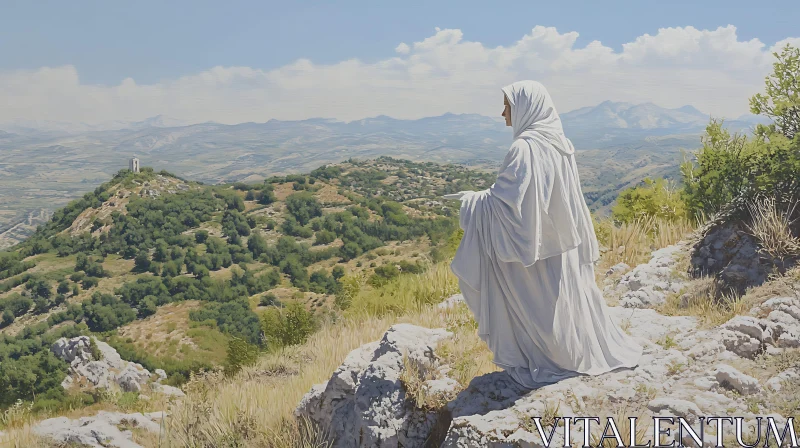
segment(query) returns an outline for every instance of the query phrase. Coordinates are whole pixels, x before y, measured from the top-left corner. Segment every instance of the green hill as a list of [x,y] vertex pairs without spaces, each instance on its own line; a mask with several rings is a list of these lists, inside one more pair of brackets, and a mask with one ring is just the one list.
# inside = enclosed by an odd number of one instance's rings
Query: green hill
[[266,350],[270,348],[263,335],[263,312],[298,302],[315,320],[334,319],[348,304],[342,299],[342,280],[359,276],[377,286],[405,272],[419,272],[453,254],[448,240],[457,228],[457,203],[440,200],[441,195],[466,189],[481,189],[491,185],[494,176],[455,166],[381,158],[323,166],[307,174],[270,178],[262,183],[207,186],[148,168],[137,174],[124,170],[92,192],[62,208],[24,242],[0,254],[0,406],[8,406],[18,399],[34,401],[37,407],[52,408],[76,401],[87,403],[94,399],[86,394],[66,392],[59,386],[68,366],[50,353],[49,347],[58,337],[93,334],[115,346],[125,359],[138,361],[150,370],[164,368],[172,385],[184,382],[191,372],[224,364],[229,341],[235,337]]

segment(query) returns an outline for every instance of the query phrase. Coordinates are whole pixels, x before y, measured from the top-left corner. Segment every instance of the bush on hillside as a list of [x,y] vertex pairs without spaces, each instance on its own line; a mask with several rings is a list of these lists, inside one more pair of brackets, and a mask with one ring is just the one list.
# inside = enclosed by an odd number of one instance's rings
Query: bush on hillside
[[655,179],[645,178],[641,185],[629,188],[621,192],[617,200],[617,204],[612,208],[612,218],[619,223],[626,223],[653,218],[673,222],[686,219],[687,215],[686,207],[678,191],[669,185],[665,179]]
[[112,330],[135,320],[137,316],[137,312],[130,306],[112,295],[96,292],[92,295],[91,300],[83,302],[82,307],[85,322],[90,330],[97,332],[103,332]]
[[197,322],[202,322],[208,320],[215,321],[221,332],[240,338],[251,344],[259,344],[261,327],[258,317],[251,309],[249,302],[243,298],[228,302],[220,303],[213,302],[205,304],[200,310],[195,310],[190,312],[190,319]]
[[296,219],[300,226],[305,226],[311,219],[322,215],[322,208],[314,196],[306,192],[302,192],[300,193],[294,193],[286,198],[285,203],[288,213]]
[[229,342],[226,353],[225,374],[229,376],[235,375],[244,367],[252,365],[257,361],[259,353],[258,347],[249,343],[245,340],[237,337],[232,337]]
[[781,54],[775,54],[778,59],[774,66],[774,73],[767,78],[766,93],[751,97],[751,112],[762,113],[775,120],[771,126],[758,126],[755,138],[749,139],[743,135],[730,132],[723,128],[721,121],[712,120],[703,138],[703,148],[696,153],[696,160],[685,162],[681,167],[684,183],[684,198],[689,209],[696,216],[714,214],[722,210],[735,199],[740,206],[764,196],[775,198],[779,207],[784,207],[800,198],[800,143],[796,131],[800,123],[800,96],[798,84],[800,79],[800,49],[787,46]]
[[272,346],[279,347],[296,345],[304,343],[308,338],[317,329],[317,323],[312,313],[307,310],[303,305],[297,302],[291,302],[283,308],[273,308],[266,310],[262,316],[262,327],[268,343]]

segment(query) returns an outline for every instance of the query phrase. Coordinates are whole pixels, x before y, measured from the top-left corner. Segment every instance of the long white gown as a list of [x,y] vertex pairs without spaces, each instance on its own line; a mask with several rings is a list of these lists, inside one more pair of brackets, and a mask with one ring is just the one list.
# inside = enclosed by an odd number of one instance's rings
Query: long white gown
[[547,92],[541,84],[531,81],[522,81],[502,89],[511,104],[512,127],[516,138],[503,163],[496,182],[488,189],[476,192],[463,192],[460,220],[464,235],[451,266],[466,302],[477,320],[479,333],[493,353],[495,363],[525,387],[534,388],[580,374],[598,375],[618,368],[637,366],[642,347],[610,320],[603,296],[594,279],[594,262],[600,257],[590,213],[581,192],[573,145],[564,135],[558,115]]

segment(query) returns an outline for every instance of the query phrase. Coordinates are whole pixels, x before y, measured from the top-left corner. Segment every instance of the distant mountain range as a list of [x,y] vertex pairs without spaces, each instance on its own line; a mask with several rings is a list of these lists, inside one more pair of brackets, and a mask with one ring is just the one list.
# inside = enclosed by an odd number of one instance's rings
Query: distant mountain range
[[[210,183],[241,181],[256,182],[270,175],[309,171],[323,164],[338,162],[352,157],[364,159],[386,155],[418,161],[463,164],[477,168],[495,169],[502,160],[511,142],[511,130],[505,127],[502,118],[470,114],[447,114],[414,120],[403,120],[382,116],[347,122],[320,118],[296,121],[271,120],[264,123],[221,124],[213,122],[189,125],[179,120],[158,116],[135,122],[110,122],[96,125],[22,120],[0,124],[0,231],[42,211],[51,211],[106,180],[120,169],[126,168],[129,157],[138,156],[143,166],[165,169],[187,179]],[[648,176],[676,177],[682,149],[696,149],[710,117],[691,106],[669,110],[650,103],[640,104],[607,102],[562,114],[565,132],[581,153],[580,164],[585,194],[595,209],[607,208],[620,190]],[[729,128],[739,131],[751,129],[764,118],[747,115],[727,122]]]
[[[141,121],[110,121],[97,124],[78,123],[46,120],[14,120],[0,123],[0,128],[10,133],[24,135],[49,134],[77,134],[112,130],[135,129],[141,129],[153,127],[174,127],[187,126],[189,122],[166,117],[161,114]],[[1,137],[4,131],[0,131]]]
[[[7,134],[29,135],[34,134],[78,134],[109,131],[139,131],[154,128],[171,128],[197,126],[204,130],[260,126],[266,129],[293,129],[297,131],[308,130],[308,126],[346,133],[402,132],[418,135],[422,133],[451,134],[462,134],[467,126],[472,131],[503,132],[502,118],[484,116],[476,114],[456,114],[448,113],[440,116],[409,120],[396,119],[385,115],[348,122],[344,122],[333,119],[318,118],[296,121],[269,120],[265,123],[244,123],[237,125],[227,125],[211,122],[191,125],[185,121],[159,115],[135,122],[113,121],[97,124],[75,123],[41,120],[17,120],[0,123],[0,136]],[[585,107],[561,114],[565,129],[570,134],[584,135],[623,130],[637,136],[643,133],[662,135],[702,132],[711,117],[690,105],[674,109],[663,108],[652,103],[636,104],[606,101],[595,106]],[[728,126],[737,130],[747,130],[759,123],[769,122],[763,117],[747,114],[726,122]]]

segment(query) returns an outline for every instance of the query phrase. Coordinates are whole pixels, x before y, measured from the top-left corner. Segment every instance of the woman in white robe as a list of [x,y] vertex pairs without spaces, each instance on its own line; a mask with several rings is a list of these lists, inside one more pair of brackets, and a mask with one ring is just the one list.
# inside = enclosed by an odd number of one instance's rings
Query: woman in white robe
[[448,196],[461,199],[460,222],[464,235],[451,266],[466,302],[478,322],[478,332],[493,353],[495,363],[524,387],[534,388],[580,374],[597,375],[616,369],[636,366],[643,348],[611,321],[594,276],[594,263],[600,256],[590,213],[581,192],[573,145],[564,135],[560,119],[546,89],[535,81],[520,81],[504,88],[506,108],[503,114],[514,133],[514,141],[502,165],[496,182],[487,190],[462,192]]

